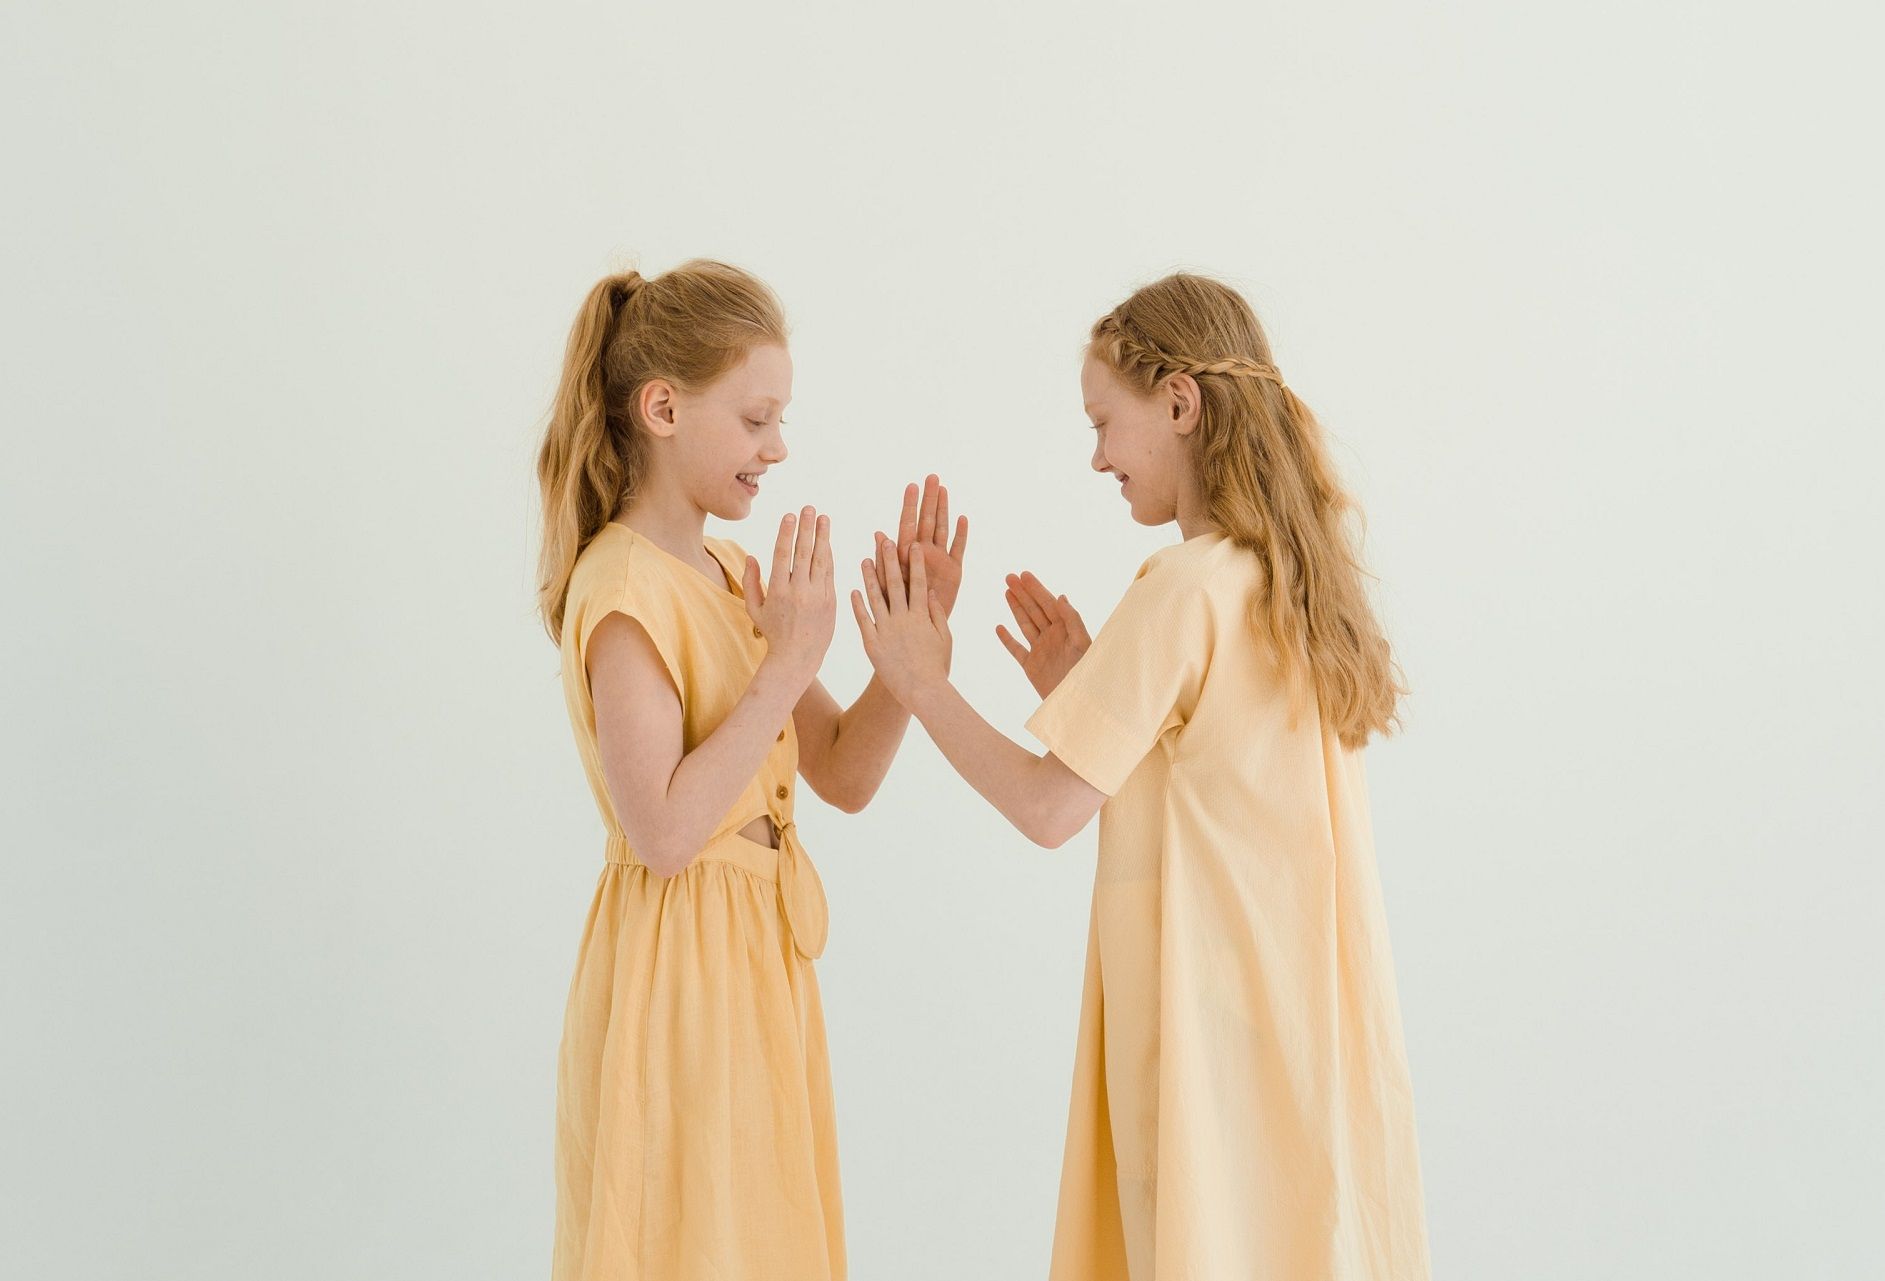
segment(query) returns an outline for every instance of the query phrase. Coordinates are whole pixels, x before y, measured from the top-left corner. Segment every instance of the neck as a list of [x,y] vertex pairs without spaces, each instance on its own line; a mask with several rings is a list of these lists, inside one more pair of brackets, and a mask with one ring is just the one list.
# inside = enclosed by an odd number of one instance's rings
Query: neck
[[705,512],[679,492],[659,484],[657,478],[651,476],[648,483],[619,509],[613,518],[685,563],[719,571],[703,549]]
[[1203,496],[1194,476],[1183,474],[1176,504],[1176,520],[1183,539],[1188,540],[1199,535],[1212,532],[1215,527],[1208,517]]

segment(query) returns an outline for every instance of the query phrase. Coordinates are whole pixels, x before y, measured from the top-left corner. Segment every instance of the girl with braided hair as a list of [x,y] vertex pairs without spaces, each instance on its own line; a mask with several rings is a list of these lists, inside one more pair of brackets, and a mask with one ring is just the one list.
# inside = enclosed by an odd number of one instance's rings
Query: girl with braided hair
[[1100,814],[1099,849],[1073,1092],[1050,1274],[1054,1281],[1153,1281],[1157,1278],[1425,1281],[1428,1259],[1410,1084],[1371,836],[1361,748],[1392,726],[1402,689],[1344,522],[1350,511],[1314,417],[1282,379],[1259,321],[1236,291],[1208,278],[1177,273],[1141,289],[1093,325],[1080,380],[1096,436],[1091,466],[1117,483],[1137,523],[1178,526],[1182,539],[1141,563],[1116,610],[1090,642],[1077,610],[1030,574],[1010,575],[1008,601],[1022,635],[996,631],[1043,699],[1026,726],[1050,750],[1039,756],[993,729],[948,682],[948,618],[920,559],[905,574],[886,543],[851,603],[874,669],[966,780],[1033,842],[1054,848]]
[[[781,413],[791,397],[792,366],[778,300],[745,271],[697,260],[650,280],[633,271],[599,281],[579,309],[538,465],[545,523],[538,598],[549,635],[561,647],[563,688],[582,763],[607,834],[605,860],[580,945],[558,1056],[555,1281],[841,1281],[846,1271],[832,1095],[815,961],[826,940],[826,898],[792,821],[799,775],[839,809],[860,810],[878,789],[907,727],[908,715],[877,678],[844,710],[816,678],[836,617],[827,519],[810,506],[781,520],[765,585],[757,561],[731,539],[704,535],[704,518],[744,519],[766,471],[787,458]],[[940,610],[952,603],[966,545],[966,518],[945,548],[947,492],[930,476],[919,509],[915,485],[906,489],[897,553],[939,585]]]

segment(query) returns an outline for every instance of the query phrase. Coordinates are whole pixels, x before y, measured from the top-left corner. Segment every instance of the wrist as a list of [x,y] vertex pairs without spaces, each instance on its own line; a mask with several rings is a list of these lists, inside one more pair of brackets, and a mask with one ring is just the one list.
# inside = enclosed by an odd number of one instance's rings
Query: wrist
[[756,669],[755,680],[778,685],[787,696],[789,705],[794,703],[815,678],[818,664],[801,655],[779,650],[769,650]]
[[946,674],[922,678],[910,688],[907,706],[912,715],[925,723],[940,707],[953,692],[953,688]]

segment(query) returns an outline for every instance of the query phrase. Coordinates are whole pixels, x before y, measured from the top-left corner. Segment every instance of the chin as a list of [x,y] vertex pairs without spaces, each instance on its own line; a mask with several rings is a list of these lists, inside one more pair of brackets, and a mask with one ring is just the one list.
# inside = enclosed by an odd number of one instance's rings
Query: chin
[[754,497],[737,492],[730,494],[714,494],[711,501],[700,504],[708,513],[718,519],[728,521],[742,521],[750,515],[755,501]]

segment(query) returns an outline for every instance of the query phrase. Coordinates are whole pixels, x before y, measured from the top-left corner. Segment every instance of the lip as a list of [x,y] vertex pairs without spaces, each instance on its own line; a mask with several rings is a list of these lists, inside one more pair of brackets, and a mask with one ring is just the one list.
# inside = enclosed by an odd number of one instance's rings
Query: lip
[[[736,474],[735,481],[751,496],[757,495],[759,491],[759,486],[756,481],[749,482],[741,478],[741,474]],[[764,473],[749,473],[756,478]]]

